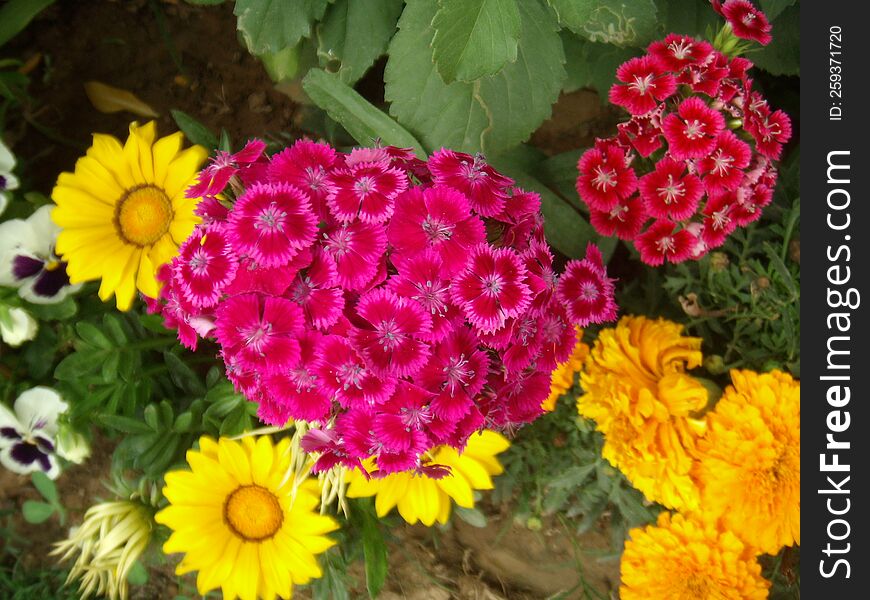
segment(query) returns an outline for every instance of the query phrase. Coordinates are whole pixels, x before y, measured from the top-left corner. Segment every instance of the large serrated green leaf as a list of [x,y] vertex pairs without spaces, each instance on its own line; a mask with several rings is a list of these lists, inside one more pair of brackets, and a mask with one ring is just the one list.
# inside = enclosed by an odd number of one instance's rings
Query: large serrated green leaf
[[403,0],[381,0],[374,2],[367,0],[337,0],[328,10],[317,30],[318,53],[322,67],[335,60],[341,62],[337,71],[342,81],[350,85],[359,80],[378,58],[386,51],[389,41],[395,33],[397,21],[402,11]]
[[310,35],[313,22],[322,17],[328,4],[328,0],[295,0],[291,2],[284,0],[236,0],[234,13],[238,18],[238,28],[242,35],[249,50],[254,54],[275,53],[287,47],[296,45],[302,38]]
[[676,33],[688,35],[695,37],[704,37],[707,30],[714,31],[721,27],[723,22],[721,17],[711,8],[709,0],[658,0],[659,20],[664,26],[659,32],[662,36],[668,33]]
[[547,0],[556,13],[561,24],[591,41],[612,44],[620,46],[644,46],[655,37],[657,26],[657,8],[654,0]]
[[520,3],[522,25],[516,61],[505,66],[497,75],[480,79],[472,83],[456,82],[445,85],[434,66],[430,45],[434,32],[431,23],[435,13],[435,3],[422,0],[410,0],[399,22],[399,31],[391,43],[385,77],[385,96],[391,103],[390,112],[430,150],[446,147],[462,151],[495,154],[522,142],[549,116],[565,77],[564,58],[554,19],[544,7],[535,2]]
[[774,20],[787,8],[795,4],[797,0],[759,0],[760,7],[769,20]]
[[389,145],[412,148],[422,158],[426,156],[424,149],[415,137],[384,113],[371,104],[358,93],[339,79],[337,75],[331,74],[319,69],[311,69],[303,81],[303,88],[315,104],[328,113],[330,117],[342,125],[361,145],[368,146],[378,139]]
[[515,0],[442,0],[432,23],[435,31],[432,46],[435,65],[444,82],[449,84],[457,80],[468,82],[497,73],[508,63],[517,61],[517,43],[521,30],[520,13]]
[[767,46],[757,52],[752,52],[748,56],[757,66],[777,75],[799,75],[800,71],[800,10],[799,6],[792,6],[785,9],[772,23],[772,28],[773,41]]
[[615,80],[615,74],[617,69],[621,64],[640,53],[637,48],[623,48],[609,44],[591,42],[563,29],[561,35],[565,51],[568,77],[562,90],[568,92],[587,87],[597,91],[602,103],[608,102],[608,93]]

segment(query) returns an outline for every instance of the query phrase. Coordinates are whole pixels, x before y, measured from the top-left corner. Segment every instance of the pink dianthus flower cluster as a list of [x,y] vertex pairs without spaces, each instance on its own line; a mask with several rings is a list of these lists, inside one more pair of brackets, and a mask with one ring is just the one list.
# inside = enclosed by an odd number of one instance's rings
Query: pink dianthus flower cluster
[[746,226],[760,217],[762,208],[771,202],[777,177],[775,163],[792,133],[791,122],[782,110],[772,110],[760,93],[752,89],[751,62],[743,57],[728,58],[707,42],[674,33],[651,44],[646,55],[625,61],[617,70],[617,81],[610,90],[609,101],[626,109],[632,117],[619,125],[615,137],[596,140],[595,146],[582,155],[578,163],[577,191],[590,209],[590,222],[599,233],[634,242],[643,262],[652,266],[698,258],[722,244],[737,227]]
[[338,464],[361,468],[361,460],[374,456],[381,473],[428,468],[420,458],[434,446],[446,444],[462,449],[471,434],[483,428],[511,429],[536,419],[549,392],[551,371],[570,356],[575,344],[575,328],[616,318],[613,281],[608,278],[599,250],[591,244],[584,259],[569,261],[562,276],[556,273],[553,253],[544,238],[539,195],[521,190],[479,157],[440,149],[424,163],[409,150],[393,147],[356,149],[344,155],[325,143],[302,140],[268,158],[263,142],[252,141],[238,155],[219,155],[188,193],[204,196],[197,209],[203,221],[160,275],[164,284],[159,299],[149,303],[185,345],[194,349],[200,336],[216,339],[230,380],[247,398],[258,403],[261,420],[280,426],[292,418],[315,424],[304,440],[304,449],[320,453],[316,471]]

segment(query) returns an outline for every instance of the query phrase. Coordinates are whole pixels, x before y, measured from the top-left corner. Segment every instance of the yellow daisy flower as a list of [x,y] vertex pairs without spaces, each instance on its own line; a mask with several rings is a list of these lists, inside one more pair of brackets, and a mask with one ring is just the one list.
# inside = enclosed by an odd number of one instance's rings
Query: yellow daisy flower
[[[356,470],[349,472],[347,497],[354,498],[375,496],[375,507],[379,517],[385,516],[393,507],[397,507],[402,518],[411,525],[420,522],[429,527],[437,521],[445,524],[451,513],[451,498],[459,507],[474,508],[474,490],[485,490],[494,488],[491,477],[504,471],[496,456],[511,445],[505,437],[495,431],[484,431],[480,434],[471,436],[465,449],[461,454],[450,446],[439,446],[429,452],[430,459],[427,464],[450,466],[451,474],[440,479],[436,479],[404,472],[394,473],[382,478],[372,478],[368,480]],[[374,466],[371,461],[364,466],[371,470]]]
[[269,436],[243,438],[239,441],[226,438],[215,441],[207,437],[200,438],[200,450],[189,450],[186,457],[192,471],[174,471],[166,474],[163,492],[171,504],[156,514],[155,520],[175,530],[163,547],[165,553],[186,553],[175,571],[179,575],[198,570],[197,587],[200,594],[219,587],[227,600],[238,597],[243,600],[291,598],[293,584],[303,584],[323,575],[315,557],[335,543],[324,535],[339,528],[334,520],[315,512],[319,499],[319,489],[315,480],[306,480],[293,494],[293,478],[286,477],[292,461],[291,440],[285,437],[274,446]]
[[188,237],[199,220],[193,211],[198,200],[185,198],[185,190],[193,182],[208,152],[202,147],[194,146],[182,151],[183,134],[179,132],[155,141],[157,125],[152,121],[145,125],[131,124],[129,136],[123,145],[112,135],[94,134],[92,147],[77,162],[73,173],[61,173],[51,196],[57,207],[52,212],[53,221],[62,229],[57,239],[56,250],[66,262],[71,284],[102,279],[99,295],[104,302],[114,294],[119,310],[129,310],[137,289],[149,298],[158,296],[160,285],[155,276],[158,268],[176,256],[179,244]]
[[760,374],[749,371],[731,371],[732,385],[728,387],[709,417],[709,429],[705,438],[699,442],[700,457],[696,472],[702,492],[702,505],[705,514],[722,517],[725,524],[747,543],[765,553],[775,554],[785,545],[800,544],[800,383],[782,371]]
[[708,404],[708,392],[702,384],[683,372],[701,364],[700,338],[682,336],[682,326],[667,320],[628,316],[622,318],[615,328],[602,330],[587,359],[579,381],[585,393],[577,399],[578,412],[583,416],[595,420],[597,429],[606,435],[602,455],[623,473],[648,499],[679,510],[695,510],[699,503],[699,494],[692,475],[697,437],[705,431],[705,420],[697,416]]
[[582,341],[583,332],[582,328],[577,327],[577,341],[572,354],[567,361],[558,365],[551,375],[551,389],[549,397],[542,404],[542,409],[548,412],[553,411],[557,402],[560,397],[573,387],[575,374],[581,370],[584,362],[589,352],[589,346]]
[[761,568],[752,550],[746,546],[731,531],[724,531],[713,522],[703,523],[688,519],[678,514],[661,513],[657,524],[631,530],[621,561],[621,580],[620,599],[625,600],[765,600],[771,583],[762,577]]

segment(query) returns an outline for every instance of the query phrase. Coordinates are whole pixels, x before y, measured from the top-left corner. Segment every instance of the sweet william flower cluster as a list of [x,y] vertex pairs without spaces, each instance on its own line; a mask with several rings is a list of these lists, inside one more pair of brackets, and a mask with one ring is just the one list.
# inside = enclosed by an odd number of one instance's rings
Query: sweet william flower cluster
[[230,379],[248,398],[258,403],[261,420],[281,426],[291,418],[316,424],[303,442],[306,450],[320,453],[316,471],[340,464],[362,468],[361,461],[372,457],[379,473],[427,469],[437,477],[439,466],[424,466],[423,454],[439,444],[463,448],[471,434],[484,428],[510,429],[536,419],[549,392],[551,370],[569,357],[575,345],[576,327],[615,319],[612,280],[608,278],[598,248],[590,245],[585,259],[570,261],[560,276],[554,269],[554,256],[544,238],[539,196],[518,188],[479,157],[441,149],[424,162],[405,149],[386,147],[340,153],[327,144],[303,140],[269,158],[261,141],[250,142],[238,155],[218,154],[188,193],[203,198],[197,209],[204,219],[163,272],[161,297],[149,304],[190,348],[203,336],[217,340]]
[[[631,118],[618,126],[617,136],[600,140],[578,160],[577,192],[590,208],[590,221],[598,232],[633,242],[645,264],[653,265],[697,259],[718,246],[736,229],[759,219],[762,208],[771,202],[777,177],[775,162],[792,133],[791,122],[782,110],[772,110],[761,94],[753,89],[749,72],[753,64],[745,58],[727,56],[707,42],[672,33],[662,40],[651,43],[644,56],[631,59],[617,69],[617,80],[608,94],[611,102],[626,109]],[[770,28],[762,13],[743,0],[728,0],[721,8],[736,36],[766,43],[770,41]]]

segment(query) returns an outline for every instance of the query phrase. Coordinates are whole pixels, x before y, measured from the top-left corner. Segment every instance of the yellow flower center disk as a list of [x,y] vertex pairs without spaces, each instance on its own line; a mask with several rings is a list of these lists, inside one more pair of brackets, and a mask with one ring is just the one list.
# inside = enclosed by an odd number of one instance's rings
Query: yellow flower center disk
[[283,513],[277,497],[267,489],[256,485],[239,487],[227,499],[224,506],[224,516],[231,529],[240,537],[248,541],[260,541],[273,537],[279,530],[283,522]]
[[174,216],[171,204],[169,199],[163,190],[152,185],[142,185],[128,191],[121,199],[116,208],[115,225],[121,237],[129,243],[139,246],[146,246],[154,244],[167,232]]

